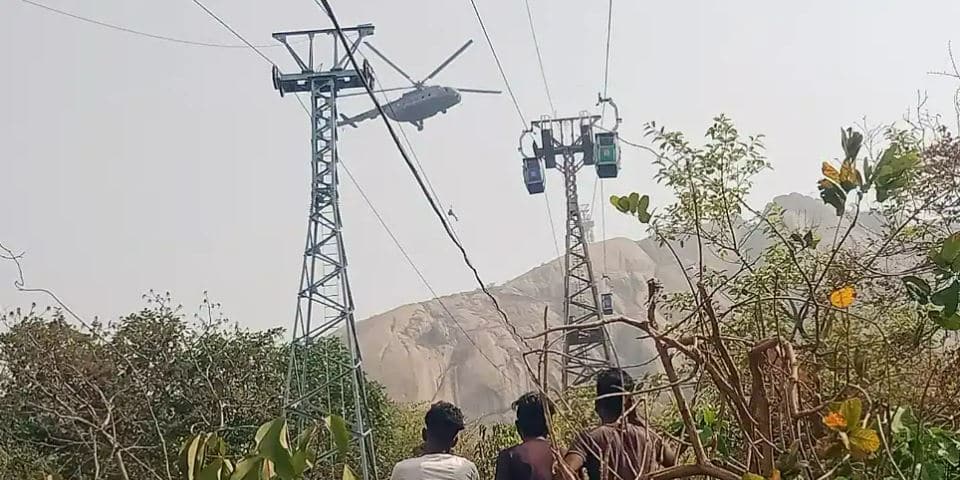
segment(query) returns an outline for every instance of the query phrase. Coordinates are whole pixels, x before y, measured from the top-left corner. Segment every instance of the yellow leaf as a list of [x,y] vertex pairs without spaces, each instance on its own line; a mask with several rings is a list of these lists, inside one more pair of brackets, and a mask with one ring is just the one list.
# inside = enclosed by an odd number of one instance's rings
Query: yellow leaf
[[822,174],[829,179],[837,183],[840,183],[840,172],[833,166],[827,162],[822,162]]
[[855,166],[854,160],[850,159],[843,162],[839,173],[839,182],[844,190],[848,192],[861,184],[860,175]]
[[849,285],[834,290],[830,295],[830,301],[833,306],[837,308],[847,308],[853,303],[856,296],[856,291],[853,286]]
[[781,480],[781,477],[780,473],[778,469],[774,469],[771,473],[770,480]]
[[850,432],[848,439],[851,456],[859,460],[865,459],[878,450],[880,445],[880,441],[877,432],[872,429],[866,428],[858,428]]

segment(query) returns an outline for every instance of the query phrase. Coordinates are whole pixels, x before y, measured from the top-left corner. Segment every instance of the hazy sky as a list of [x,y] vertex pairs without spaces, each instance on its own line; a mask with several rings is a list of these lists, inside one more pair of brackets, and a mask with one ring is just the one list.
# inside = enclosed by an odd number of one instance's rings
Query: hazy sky
[[[269,65],[249,50],[187,46],[121,33],[69,19],[16,0],[0,1],[0,242],[28,253],[24,260],[28,283],[53,289],[83,315],[109,318],[142,307],[141,294],[149,289],[168,290],[191,310],[206,289],[233,319],[252,327],[287,326],[292,322],[308,205],[309,143],[307,119],[293,97],[282,98],[272,89]],[[641,141],[643,123],[653,120],[699,138],[715,114],[727,113],[745,133],[764,133],[774,171],[764,174],[753,197],[758,203],[787,191],[813,192],[820,162],[838,155],[838,129],[866,117],[876,123],[898,119],[924,90],[936,110],[949,113],[954,83],[926,73],[948,67],[947,41],[960,45],[960,1],[657,2],[615,0],[609,91],[621,108],[623,136]],[[424,168],[445,205],[452,204],[461,221],[455,226],[486,281],[502,282],[554,257],[554,246],[543,197],[526,195],[516,148],[521,125],[507,96],[464,95],[462,104],[429,121],[424,132],[407,129]],[[375,23],[373,42],[415,77],[423,77],[469,37],[476,43],[434,81],[449,86],[499,89],[503,86],[468,0],[333,1],[342,23]],[[379,122],[368,122],[359,129],[342,130],[341,156],[435,289],[442,294],[473,288],[472,278],[445,236]],[[607,1],[531,0],[550,88],[561,115],[592,109],[601,86]],[[344,182],[342,205],[351,277],[360,318],[430,296],[350,183]],[[60,9],[149,32],[201,41],[238,42],[189,0],[41,0]],[[522,0],[477,0],[527,120],[549,113]],[[272,31],[330,27],[320,10],[311,0],[207,0],[205,4],[255,44],[269,44]],[[634,190],[655,192],[654,206],[667,201],[650,180],[654,171],[649,153],[625,149],[621,177],[604,184],[606,195]],[[13,290],[14,268],[0,263],[0,306],[28,305],[34,298]],[[644,232],[632,220],[607,213],[605,235],[641,237]],[[563,227],[562,180],[550,171],[547,188],[557,228]],[[381,86],[403,86],[404,81],[385,65],[374,60]],[[366,110],[369,104],[360,97],[341,104],[345,114]],[[594,175],[588,169],[580,186],[584,200],[593,194]],[[281,48],[264,51],[288,70],[293,63]]]

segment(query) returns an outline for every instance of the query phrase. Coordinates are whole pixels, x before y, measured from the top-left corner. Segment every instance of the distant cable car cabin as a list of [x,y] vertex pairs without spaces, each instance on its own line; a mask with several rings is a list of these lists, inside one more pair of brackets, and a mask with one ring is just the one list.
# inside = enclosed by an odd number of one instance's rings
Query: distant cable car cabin
[[612,315],[614,311],[613,306],[613,299],[608,277],[605,274],[602,279],[601,292],[600,298],[601,304],[601,310],[603,315]]
[[601,294],[601,301],[602,313],[605,315],[609,315],[614,314],[612,293],[608,293]]
[[543,193],[545,188],[543,167],[537,157],[525,157],[523,160],[523,176],[526,187],[529,194],[534,194]]
[[617,178],[620,166],[620,155],[617,132],[611,131],[607,132],[599,132],[594,136],[595,146],[595,164],[598,177],[603,178]]

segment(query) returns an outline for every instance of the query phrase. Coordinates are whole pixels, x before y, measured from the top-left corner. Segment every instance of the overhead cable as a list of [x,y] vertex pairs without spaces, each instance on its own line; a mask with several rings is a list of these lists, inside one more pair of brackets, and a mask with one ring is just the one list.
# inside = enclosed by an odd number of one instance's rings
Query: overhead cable
[[[221,48],[248,48],[247,44],[226,44],[198,41],[145,32],[79,15],[52,7],[41,3],[30,0],[21,0],[21,2],[64,16],[80,21],[114,30],[159,40],[194,46]],[[256,45],[260,48],[273,48],[281,45]]]
[[219,17],[198,0],[193,0],[194,3],[202,9],[210,16],[244,43],[244,44],[255,52],[266,61],[272,65],[276,66],[275,62],[274,62],[262,52],[259,48],[248,41],[228,24]]
[[554,116],[556,116],[557,112],[553,102],[546,75],[539,43],[537,37],[530,5],[530,0],[524,0],[528,22],[534,44],[540,72],[544,87],[544,89],[549,105]]
[[[476,17],[490,49],[507,90],[515,107],[517,113],[525,129],[527,125],[527,122],[522,112],[522,110],[510,84],[498,55],[486,27],[475,0],[469,0],[473,8]],[[326,0],[323,0],[326,5]]]

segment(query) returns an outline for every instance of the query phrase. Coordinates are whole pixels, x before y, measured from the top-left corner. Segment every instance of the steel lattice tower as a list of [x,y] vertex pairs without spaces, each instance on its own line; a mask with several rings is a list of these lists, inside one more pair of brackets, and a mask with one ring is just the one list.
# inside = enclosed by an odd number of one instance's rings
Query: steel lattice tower
[[[600,116],[582,116],[531,121],[531,130],[539,130],[542,146],[535,149],[537,158],[563,174],[566,200],[566,249],[564,259],[564,318],[566,326],[599,322],[602,318],[602,314],[598,288],[588,250],[588,234],[585,230],[577,192],[577,174],[585,165],[593,163],[593,148],[592,128]],[[570,331],[564,337],[562,388],[580,386],[593,381],[596,373],[610,365],[611,359],[608,336],[604,327],[590,329]]]
[[[298,299],[289,352],[289,364],[284,399],[284,411],[300,429],[308,421],[316,422],[331,414],[341,415],[347,422],[353,434],[355,452],[359,452],[360,472],[364,480],[376,480],[374,444],[367,418],[366,395],[361,367],[361,357],[354,319],[354,305],[347,273],[347,259],[343,239],[339,195],[337,135],[337,98],[341,90],[361,88],[374,81],[366,62],[362,72],[344,68],[349,58],[338,56],[336,29],[274,33],[273,37],[284,45],[300,68],[300,73],[282,74],[276,66],[273,71],[273,86],[281,93],[310,93],[311,163],[310,208]],[[325,71],[314,63],[314,40],[328,36],[333,40],[333,61]],[[343,29],[344,34],[353,37],[351,48],[354,52],[364,37],[374,33],[372,24]],[[325,358],[307,360],[319,351],[328,352],[331,347],[342,348],[336,338],[340,333],[343,337],[348,362],[343,362],[340,354]],[[335,449],[332,443],[320,447],[318,461],[333,459]],[[293,47],[307,48],[306,60]]]

